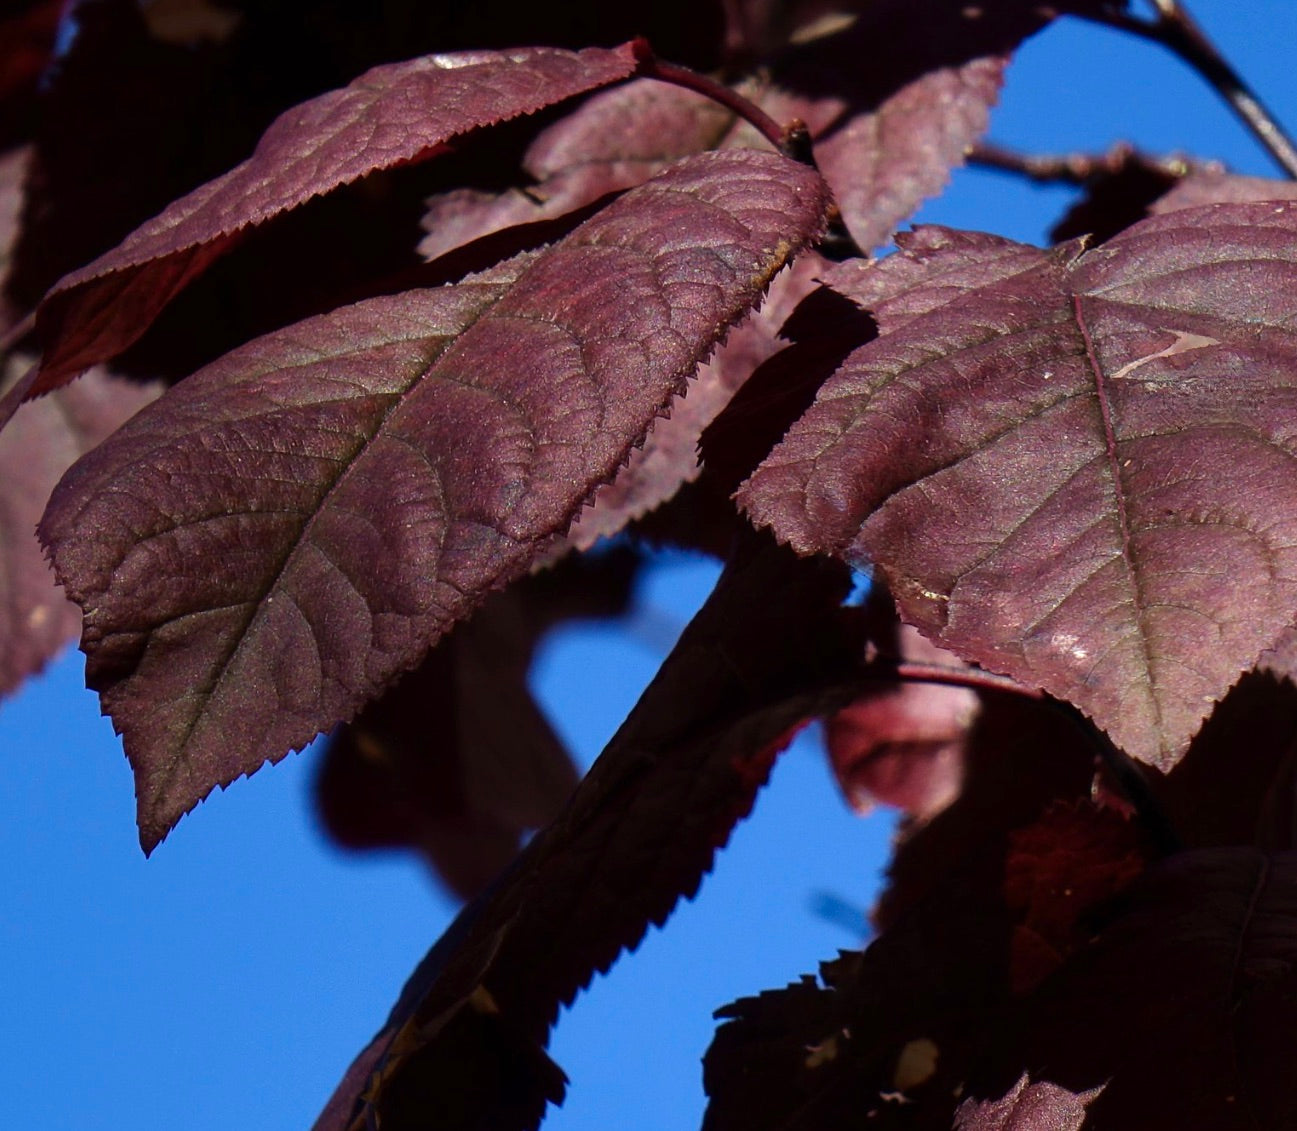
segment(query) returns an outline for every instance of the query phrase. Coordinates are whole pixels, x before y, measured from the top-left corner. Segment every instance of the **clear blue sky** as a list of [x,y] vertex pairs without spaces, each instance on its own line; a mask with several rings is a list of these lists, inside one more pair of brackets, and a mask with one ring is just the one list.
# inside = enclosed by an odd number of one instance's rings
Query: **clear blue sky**
[[[147,862],[136,845],[130,771],[94,697],[81,689],[81,656],[71,651],[0,710],[4,773],[0,783],[0,941],[7,977],[0,1045],[0,1084],[9,1124],[44,1131],[306,1128],[350,1059],[380,1024],[405,977],[454,912],[418,863],[396,856],[346,857],[325,846],[315,828],[308,795],[315,751],[291,757],[204,803]],[[573,1081],[568,1103],[545,1124],[555,1131],[695,1127],[703,1105],[698,1062],[713,1029],[709,1011],[734,997],[786,982],[855,941],[848,930],[813,913],[814,898],[825,891],[862,907],[870,902],[891,830],[887,818],[856,819],[842,806],[813,741],[802,741],[784,757],[769,788],[696,900],[595,986],[560,1023],[552,1048]],[[999,142],[1039,151],[1098,150],[1123,137],[1156,152],[1178,149],[1224,159],[1240,171],[1269,174],[1272,167],[1206,88],[1165,51],[1069,20],[1026,46],[1016,63],[991,133]],[[587,628],[562,634],[544,650],[536,683],[559,728],[585,764],[597,753],[662,658],[640,634]],[[1193,10],[1292,129],[1297,127],[1297,7],[1293,0],[1195,0]],[[1071,194],[969,170],[920,218],[1039,242]],[[705,595],[715,568],[675,558],[653,572],[639,598],[644,608],[682,623]]]

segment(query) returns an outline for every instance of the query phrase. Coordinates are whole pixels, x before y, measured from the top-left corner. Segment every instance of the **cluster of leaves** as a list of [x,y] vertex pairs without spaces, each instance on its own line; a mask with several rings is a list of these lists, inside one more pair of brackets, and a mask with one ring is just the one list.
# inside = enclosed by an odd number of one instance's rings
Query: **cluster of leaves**
[[[211,791],[334,730],[319,786],[325,820],[344,844],[413,846],[470,903],[428,955],[321,1115],[317,1128],[534,1127],[565,1086],[544,1048],[558,1009],[698,885],[793,730],[828,716],[828,749],[850,798],[892,800],[912,813],[868,951],[840,957],[800,983],[730,1005],[706,1064],[709,1127],[1117,1128],[1297,1126],[1288,1074],[1297,1001],[1293,778],[1297,659],[1297,196],[1290,183],[1108,167],[1069,223],[1094,233],[1044,250],[981,234],[928,227],[896,236],[897,254],[871,257],[983,134],[1012,50],[1059,15],[1127,19],[1113,0],[654,5],[632,16],[600,5],[309,5],[210,3],[30,2],[6,22],[0,210],[5,258],[0,690],[10,690],[80,626],[88,673],[133,765],[145,852]],[[526,687],[534,642],[556,620],[621,611],[644,544],[663,540],[717,553],[726,572],[635,709],[582,782]],[[111,70],[122,98],[101,132],[72,131]],[[866,606],[845,605],[854,566],[877,579]]]

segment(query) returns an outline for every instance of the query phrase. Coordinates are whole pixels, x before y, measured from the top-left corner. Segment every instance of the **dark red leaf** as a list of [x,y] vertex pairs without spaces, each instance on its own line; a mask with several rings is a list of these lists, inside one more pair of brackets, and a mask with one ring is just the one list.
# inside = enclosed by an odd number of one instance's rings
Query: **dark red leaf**
[[489,599],[475,615],[442,640],[423,662],[331,738],[316,783],[316,797],[325,826],[336,840],[349,848],[410,847],[420,850],[436,873],[461,899],[474,897],[516,855],[524,832],[544,827],[558,814],[580,777],[568,753],[531,695],[527,674],[539,635],[561,618],[617,615],[625,610],[638,558],[631,552],[571,556],[554,569],[525,579]]
[[1297,599],[1297,478],[1292,474],[1297,418],[1297,352],[1290,329],[1297,278],[1297,211],[1273,202],[1182,210],[1141,222],[1088,254],[1073,244],[1050,253],[983,235],[924,228],[904,241],[905,252],[878,264],[846,263],[827,282],[875,313],[881,337],[855,351],[821,389],[817,401],[739,493],[747,512],[802,552],[833,552],[858,565],[877,561],[907,621],[961,657],[1077,704],[1134,756],[1165,769],[1177,762],[1209,709],[1289,624]]
[[476,239],[512,226],[555,219],[608,195],[640,184],[675,160],[712,148],[725,136],[733,122],[732,112],[700,94],[651,79],[641,79],[594,95],[578,109],[538,135],[524,156],[523,169],[537,183],[497,194],[470,189],[457,189],[432,198],[423,224],[428,233],[418,248],[429,260]]
[[1297,791],[1294,787],[1294,774],[1297,770],[1297,689],[1292,682],[1261,670],[1247,673],[1217,707],[1191,745],[1185,757],[1166,778],[1154,778],[1150,783],[1169,821],[1186,847],[1199,848],[1252,844],[1270,851],[1297,848]]
[[1151,205],[1151,211],[1156,214],[1215,203],[1243,203],[1272,200],[1283,201],[1297,198],[1297,185],[1293,181],[1231,174],[1216,169],[1194,173],[1178,182],[1171,190]]
[[374,68],[352,83],[287,111],[267,130],[251,159],[179,200],[91,264],[66,276],[52,289],[39,310],[38,327],[45,350],[41,374],[30,395],[56,388],[90,365],[115,355],[138,338],[172,297],[227,248],[241,232],[365,174],[434,155],[451,140],[477,128],[536,111],[564,99],[627,77],[637,66],[634,44],[612,49],[591,48],[577,53],[544,48],[431,56]]
[[1011,998],[1012,939],[1025,911],[1010,908],[1005,898],[1005,870],[1015,830],[1036,823],[1053,803],[1080,800],[1089,789],[1092,757],[1080,730],[1056,711],[1019,696],[990,693],[969,745],[967,780],[956,802],[926,823],[907,822],[891,871],[891,890],[878,918],[881,934],[863,954],[846,954],[821,966],[818,977],[728,1005],[717,1015],[726,1018],[704,1060],[704,1081],[709,1097],[705,1131],[837,1131],[861,1126],[945,1131],[950,1127],[960,1091],[983,1047],[996,1031],[999,1015]]
[[1075,1093],[1045,1080],[1033,1082],[1025,1072],[1010,1091],[999,1099],[981,1101],[970,1099],[961,1104],[956,1114],[955,1131],[1081,1131],[1086,1118],[1086,1109],[1102,1091],[1102,1085],[1083,1093]]
[[1136,823],[1112,809],[1101,808],[1088,800],[1052,804],[1034,824],[1011,832],[1005,867],[1004,895],[1007,907],[1018,917],[1011,942],[1010,982],[1013,993],[1022,993],[1036,986],[1090,936],[1080,925],[1083,917],[1125,889],[1144,871],[1147,862]]
[[700,472],[698,448],[702,431],[717,416],[760,363],[779,350],[779,328],[828,263],[812,252],[803,254],[775,278],[761,307],[735,329],[713,358],[702,365],[684,393],[672,400],[669,416],[656,421],[641,447],[637,448],[614,480],[598,489],[589,506],[578,515],[567,540],[578,549],[586,549],[601,537],[610,537],[675,494],[682,484],[694,480]]
[[1183,853],[1150,872],[1120,900],[1122,909],[1088,949],[1071,960],[1025,1004],[1015,1040],[1005,1045],[1000,1063],[1014,1073],[1025,1060],[1036,1074],[1075,1091],[1105,1086],[1090,1108],[1094,1126],[1117,1131],[1144,1131],[1151,1127],[1201,1127],[1221,1131],[1297,1126],[1297,1097],[1291,1085],[1292,1036],[1297,1030],[1297,854],[1267,856],[1249,847]]
[[[531,1085],[531,1096],[552,1094],[552,1065],[538,1058],[560,1005],[570,1001],[595,972],[605,970],[622,950],[636,946],[650,923],[663,924],[681,895],[692,895],[736,822],[745,816],[791,728],[848,695],[860,643],[845,632],[838,604],[848,588],[845,573],[823,561],[803,561],[763,540],[754,539],[722,579],[628,719],[578,789],[563,816],[531,841],[512,870],[465,911],[417,970],[379,1038],[386,1052],[361,1054],[372,1069],[368,1114],[389,1131],[427,1125],[421,1079],[443,1079],[455,1068],[473,1079],[491,1080],[503,1046],[516,1050],[518,1034],[527,1034],[534,1050],[515,1085]],[[351,1073],[317,1125],[317,1131],[362,1130],[367,1124],[355,1075]],[[473,1127],[535,1127],[535,1120],[516,1119],[504,1106],[517,1100],[477,1091]],[[779,602],[762,599],[774,590],[782,594]],[[489,1034],[482,1029],[484,1015],[493,1018]],[[472,1014],[466,1039],[462,1017]]]
[[[966,743],[981,707],[977,694],[970,689],[932,683],[908,682],[890,684],[868,693],[830,718],[825,724],[825,741],[830,761],[845,796],[855,810],[865,815],[878,803],[899,807],[921,822],[932,818],[958,797],[963,781]],[[910,626],[900,626],[892,658],[960,668],[957,657],[932,645]]]
[[[95,372],[76,387],[62,390],[26,407],[0,436],[0,696],[13,690],[24,678],[40,670],[59,648],[76,637],[80,621],[80,611],[58,589],[34,532],[53,486],[76,458],[94,447],[123,422],[157,395],[158,388],[132,384]],[[19,355],[13,359],[22,368],[34,360]]]
[[769,279],[822,222],[826,194],[814,171],[773,153],[738,151],[694,157],[620,199],[558,245],[457,285],[370,300],[263,337],[187,379],[68,474],[48,509],[41,531],[67,592],[86,609],[87,676],[120,730],[136,773],[142,843],[149,849],[205,794],[345,720],[494,588],[525,571],[600,483],[608,480],[727,327],[756,302]]

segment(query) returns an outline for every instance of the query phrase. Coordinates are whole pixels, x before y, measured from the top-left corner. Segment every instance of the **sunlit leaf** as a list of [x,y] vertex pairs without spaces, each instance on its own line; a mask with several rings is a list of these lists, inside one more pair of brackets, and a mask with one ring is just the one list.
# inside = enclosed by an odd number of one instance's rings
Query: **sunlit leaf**
[[1291,622],[1297,603],[1297,298],[1297,212],[1280,202],[1182,210],[1142,222],[1090,253],[1073,244],[1048,252],[981,235],[925,228],[904,241],[904,253],[875,265],[846,263],[827,281],[875,314],[881,337],[851,354],[739,496],[749,513],[799,550],[835,553],[856,564],[878,563],[907,620],[941,645],[972,661],[1077,704],[1134,756],[1165,769],[1175,764],[1210,708]]
[[170,299],[248,229],[365,174],[434,155],[455,137],[627,77],[637,65],[633,44],[617,48],[573,52],[544,48],[429,56],[374,68],[344,88],[319,96],[284,113],[264,134],[253,156],[230,172],[194,190],[132,233],[116,248],[59,281],[40,307],[38,326],[46,353],[31,396],[58,386],[92,364],[115,355],[140,336]]
[[254,341],[189,378],[69,472],[50,504],[41,531],[63,585],[86,611],[87,677],[115,721],[136,771],[142,844],[148,848],[212,789],[279,757],[351,715],[490,591],[525,571],[600,483],[608,480],[729,325],[755,303],[770,278],[821,223],[827,199],[815,172],[773,153],[738,151],[694,157],[618,201],[553,248],[453,286],[379,298],[324,315]]

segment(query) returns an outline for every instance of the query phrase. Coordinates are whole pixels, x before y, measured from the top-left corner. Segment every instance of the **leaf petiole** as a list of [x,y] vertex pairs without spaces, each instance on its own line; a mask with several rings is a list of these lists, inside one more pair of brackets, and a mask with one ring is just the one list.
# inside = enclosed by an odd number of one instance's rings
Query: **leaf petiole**
[[1006,676],[975,668],[919,662],[875,655],[866,661],[860,673],[865,677],[912,683],[930,683],[966,688],[976,691],[1001,691],[1035,700],[1063,715],[1083,732],[1101,764],[1126,800],[1132,805],[1160,853],[1166,857],[1182,850],[1183,844],[1137,763],[1114,743],[1105,732],[1075,706]]
[[724,106],[753,126],[782,154],[803,164],[814,165],[811,155],[810,135],[804,123],[796,118],[785,127],[743,95],[708,76],[679,65],[662,61],[648,51],[644,51],[637,74],[699,93]]

